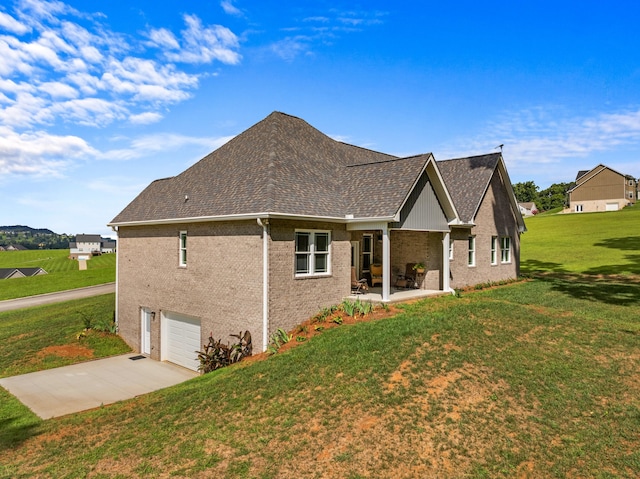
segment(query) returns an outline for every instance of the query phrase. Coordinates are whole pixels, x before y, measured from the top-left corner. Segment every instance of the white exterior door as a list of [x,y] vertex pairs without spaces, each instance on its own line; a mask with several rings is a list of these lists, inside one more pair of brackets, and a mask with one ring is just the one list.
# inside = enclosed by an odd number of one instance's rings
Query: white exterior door
[[151,311],[145,308],[142,308],[141,313],[141,354],[151,355],[151,318],[152,316]]
[[175,313],[171,313],[163,312],[162,345],[162,351],[161,358],[192,370],[197,370],[198,365],[197,352],[202,349],[201,340],[201,328],[199,319]]

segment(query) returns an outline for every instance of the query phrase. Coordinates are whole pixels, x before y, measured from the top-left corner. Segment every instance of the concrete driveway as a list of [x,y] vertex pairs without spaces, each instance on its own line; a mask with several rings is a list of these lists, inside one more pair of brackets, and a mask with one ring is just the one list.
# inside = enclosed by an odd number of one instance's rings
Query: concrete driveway
[[134,361],[130,358],[140,357],[134,353],[116,356],[63,367],[0,379],[0,385],[10,392],[42,419],[48,419],[94,408],[124,400],[181,383],[198,375],[196,372],[169,363],[156,361],[146,357]]

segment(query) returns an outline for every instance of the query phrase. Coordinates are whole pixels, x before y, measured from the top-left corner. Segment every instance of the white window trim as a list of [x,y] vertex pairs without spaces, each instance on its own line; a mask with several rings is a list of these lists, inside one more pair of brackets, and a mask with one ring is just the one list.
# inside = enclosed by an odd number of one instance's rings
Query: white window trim
[[497,257],[499,245],[498,238],[497,236],[492,236],[491,239],[491,265],[497,265],[498,263],[498,259]]
[[575,212],[583,212],[583,205],[581,204],[576,204],[575,207]]
[[[187,242],[186,244],[187,236],[187,231],[180,231],[179,236],[179,267],[186,268],[187,264]],[[184,239],[184,247],[183,244],[183,237]]]
[[[296,255],[299,254],[296,249],[295,234],[294,237],[294,274],[296,278],[314,277],[327,276],[331,276],[331,255],[332,245],[331,230],[300,229],[296,229],[294,234],[301,233],[309,233],[310,236],[309,241],[309,272],[305,273],[300,273],[296,272]],[[315,247],[316,243],[315,239],[317,233],[326,233],[328,236],[327,266],[327,271],[315,272],[315,260],[316,254]]]
[[449,259],[450,261],[454,260],[454,239],[452,238],[450,238],[449,243]]
[[[512,242],[510,236],[505,236],[500,238],[501,261],[502,264],[507,264],[511,263],[511,246]],[[508,248],[505,248],[505,245],[504,240],[508,240]],[[507,255],[506,261],[505,258],[505,252]]]
[[476,265],[476,237],[474,236],[469,236],[468,239],[468,266],[471,267],[475,267]]

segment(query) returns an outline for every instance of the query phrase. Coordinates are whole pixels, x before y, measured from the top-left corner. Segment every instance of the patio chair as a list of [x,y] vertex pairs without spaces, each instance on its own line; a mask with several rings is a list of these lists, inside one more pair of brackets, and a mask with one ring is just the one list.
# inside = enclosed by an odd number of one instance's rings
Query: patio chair
[[356,294],[361,294],[359,293],[367,292],[368,290],[367,280],[364,278],[357,280],[355,267],[351,267],[351,291]]
[[377,284],[382,284],[383,280],[382,275],[382,265],[380,264],[371,264],[370,266],[371,282],[373,287]]

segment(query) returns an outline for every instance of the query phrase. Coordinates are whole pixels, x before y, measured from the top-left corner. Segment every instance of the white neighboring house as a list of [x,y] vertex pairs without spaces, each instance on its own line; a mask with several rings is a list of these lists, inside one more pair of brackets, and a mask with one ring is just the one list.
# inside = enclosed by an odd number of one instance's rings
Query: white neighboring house
[[116,251],[116,240],[104,239],[100,235],[80,234],[76,236],[76,242],[69,242],[70,254],[69,258],[76,259],[89,259],[93,256],[105,253],[112,253]]
[[532,216],[538,213],[538,210],[534,202],[521,202],[523,203],[518,203],[518,205],[520,212],[522,216]]

